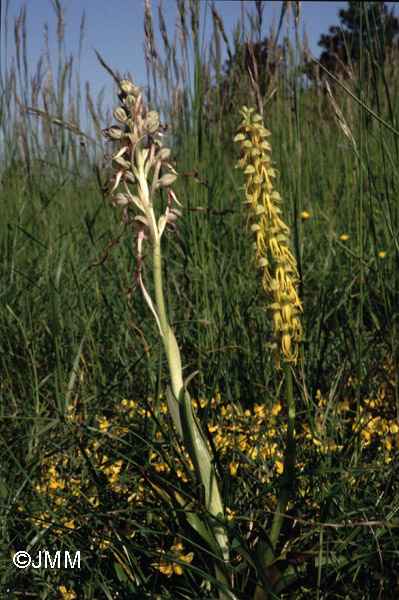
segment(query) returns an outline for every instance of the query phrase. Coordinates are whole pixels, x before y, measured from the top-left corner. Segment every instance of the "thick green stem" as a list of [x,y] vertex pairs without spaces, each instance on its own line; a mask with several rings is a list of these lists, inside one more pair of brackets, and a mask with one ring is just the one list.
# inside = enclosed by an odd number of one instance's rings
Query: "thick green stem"
[[[197,475],[204,488],[205,509],[210,513],[213,534],[220,549],[221,556],[219,560],[214,561],[216,579],[224,584],[229,586],[229,581],[227,565],[229,554],[228,537],[224,528],[216,519],[222,519],[224,514],[223,507],[214,469],[204,435],[200,428],[193,410],[190,397],[184,386],[180,353],[176,339],[168,323],[163,291],[161,245],[159,236],[156,242],[153,238],[153,275],[155,292],[156,308],[171,379],[171,392],[167,395],[168,403],[174,422],[192,461]],[[228,598],[224,591],[219,590],[219,598]],[[213,545],[210,539],[210,546]]]
[[163,291],[161,245],[159,238],[153,247],[153,274],[155,293],[156,306],[162,334],[163,342],[168,363],[171,380],[171,385],[173,393],[176,399],[181,398],[184,388],[182,374],[182,370],[180,354],[176,339],[168,323]]

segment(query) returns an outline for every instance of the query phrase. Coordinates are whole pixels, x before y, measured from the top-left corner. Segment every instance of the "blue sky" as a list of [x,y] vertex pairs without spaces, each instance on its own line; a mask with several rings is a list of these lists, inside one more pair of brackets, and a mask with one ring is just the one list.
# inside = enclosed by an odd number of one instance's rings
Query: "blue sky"
[[[101,88],[105,86],[104,103],[110,106],[114,104],[113,83],[96,58],[94,47],[100,53],[108,65],[126,75],[129,70],[138,86],[146,86],[147,79],[144,55],[143,0],[60,0],[66,12],[65,18],[66,28],[64,47],[66,55],[73,53],[77,61],[80,27],[83,11],[85,12],[85,31],[80,62],[74,62],[82,82],[89,82],[92,95],[96,97]],[[1,36],[1,63],[3,71],[15,49],[13,42],[14,23],[22,6],[26,4],[27,18],[27,51],[30,71],[33,75],[44,46],[44,27],[48,23],[50,44],[55,66],[57,58],[56,41],[57,21],[52,0],[10,0],[8,12],[8,42],[5,41],[5,26],[6,0],[0,1],[2,17]],[[322,51],[317,44],[322,33],[327,33],[330,25],[339,25],[339,9],[347,7],[348,2],[331,2],[303,1],[300,23],[301,36],[305,26],[311,51],[318,58]],[[224,23],[225,30],[230,40],[233,29],[242,19],[241,1],[215,0],[215,6]],[[268,35],[273,18],[278,25],[282,2],[266,1],[263,14],[263,37]],[[175,0],[162,0],[162,7],[169,38],[173,40],[177,7]],[[205,0],[200,0],[203,25],[205,20],[205,40],[209,40],[213,30],[210,6]],[[159,52],[163,46],[158,24],[158,7],[161,0],[151,0],[154,22],[154,30]],[[254,1],[246,0],[244,4],[246,13],[255,9]],[[294,31],[292,14],[289,24],[290,36]],[[281,36],[286,34],[287,28],[284,20]],[[246,25],[249,30],[249,19],[246,17]],[[399,13],[397,4],[394,13]],[[396,3],[387,2],[388,6]]]

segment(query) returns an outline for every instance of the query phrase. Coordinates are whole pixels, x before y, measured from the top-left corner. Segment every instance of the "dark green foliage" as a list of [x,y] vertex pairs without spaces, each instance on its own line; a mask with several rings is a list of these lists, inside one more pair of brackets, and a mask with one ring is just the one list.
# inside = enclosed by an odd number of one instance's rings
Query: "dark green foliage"
[[385,2],[363,2],[349,1],[347,9],[340,9],[339,14],[342,26],[333,26],[329,28],[329,35],[322,34],[318,45],[324,49],[319,62],[332,73],[336,73],[342,71],[342,66],[351,63],[358,66],[364,47],[369,55],[374,54],[384,61],[388,54],[398,45],[399,37],[399,20],[394,15],[393,6],[389,12]]

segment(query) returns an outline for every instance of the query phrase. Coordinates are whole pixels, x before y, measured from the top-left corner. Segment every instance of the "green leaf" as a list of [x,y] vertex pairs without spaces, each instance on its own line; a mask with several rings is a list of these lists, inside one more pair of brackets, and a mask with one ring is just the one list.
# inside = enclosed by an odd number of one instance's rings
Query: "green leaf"
[[166,389],[166,397],[168,408],[181,440],[183,440],[183,433],[181,424],[179,403],[170,386],[168,385]]
[[115,571],[119,581],[121,582],[125,582],[129,581],[129,580],[124,570],[118,562],[114,562],[114,565]]
[[[222,519],[224,514],[223,507],[217,482],[215,471],[211,459],[211,455],[203,432],[197,420],[188,391],[185,388],[183,397],[180,403],[180,415],[184,438],[184,444],[194,466],[195,471],[204,489],[205,501],[205,508],[211,515],[217,519]],[[219,553],[222,559],[228,561],[229,559],[229,547],[228,536],[223,526],[215,520],[212,520],[212,529],[220,549]]]

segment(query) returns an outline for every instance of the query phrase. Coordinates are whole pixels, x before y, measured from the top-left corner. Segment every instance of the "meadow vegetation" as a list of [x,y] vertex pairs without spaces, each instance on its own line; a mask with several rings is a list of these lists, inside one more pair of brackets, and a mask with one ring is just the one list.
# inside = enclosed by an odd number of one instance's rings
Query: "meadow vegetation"
[[[175,235],[164,235],[162,268],[168,319],[179,343],[185,377],[197,371],[188,388],[210,448],[226,514],[224,526],[230,541],[231,590],[225,589],[215,577],[210,549],[205,547],[190,515],[204,516],[201,490],[168,409],[165,394],[169,378],[161,340],[152,315],[136,284],[137,259],[132,230],[121,236],[121,212],[111,207],[103,155],[113,153],[100,131],[111,124],[110,108],[83,91],[74,74],[75,58],[63,55],[63,9],[57,0],[59,51],[57,67],[51,71],[48,44],[35,73],[28,71],[24,10],[8,35],[14,35],[15,53],[0,78],[0,209],[0,512],[0,598],[15,600],[22,597],[69,600],[215,598],[253,599],[263,585],[265,598],[332,600],[391,599],[399,595],[399,399],[398,395],[399,183],[399,52],[372,39],[370,20],[365,17],[358,61],[339,65],[331,75],[306,52],[306,39],[300,40],[300,3],[284,3],[282,18],[263,44],[267,24],[262,21],[262,2],[235,30],[230,44],[220,17],[211,5],[215,34],[205,46],[199,17],[205,3],[177,0],[177,33],[165,30],[161,7],[159,40],[155,35],[150,2],[143,7],[149,87],[143,91],[146,103],[171,125],[168,141],[179,176],[173,188],[183,208]],[[243,173],[237,168],[238,145],[234,143],[242,105],[255,108],[269,131],[285,223],[290,227],[298,273],[303,341],[292,373],[296,410],[296,478],[277,542],[275,557],[266,570],[260,566],[259,547],[267,546],[283,476],[287,419],[285,371],[277,370],[270,347],[274,329],[261,276],[250,266],[254,251],[245,229]],[[16,569],[11,556],[23,549],[35,555],[40,549],[81,551],[81,569]],[[295,45],[282,35],[286,18],[295,25]],[[151,264],[143,257],[142,278],[151,291]],[[230,59],[222,65],[222,46]]]

